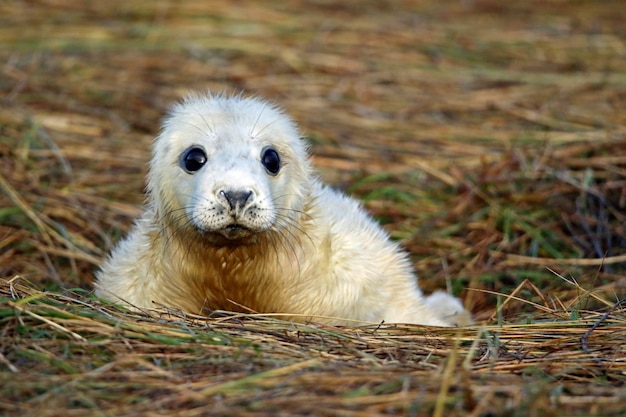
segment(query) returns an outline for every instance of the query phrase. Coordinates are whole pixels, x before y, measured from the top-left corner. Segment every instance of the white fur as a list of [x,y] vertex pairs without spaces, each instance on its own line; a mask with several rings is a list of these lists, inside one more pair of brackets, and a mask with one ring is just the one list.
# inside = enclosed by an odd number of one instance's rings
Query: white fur
[[[469,324],[469,316],[457,299],[441,292],[427,298],[422,295],[406,255],[352,198],[324,186],[312,173],[306,147],[292,121],[277,108],[259,99],[208,95],[191,97],[174,107],[155,142],[149,173],[147,207],[128,237],[120,242],[97,275],[97,296],[116,301],[123,301],[140,308],[163,306],[179,308],[194,313],[206,313],[211,309],[284,313],[288,319],[303,321],[311,319],[332,324],[355,324],[359,322],[403,322],[442,326]],[[206,150],[207,163],[191,174],[181,167],[181,156],[192,145]],[[262,150],[269,146],[275,148],[281,159],[281,170],[273,176],[260,162]],[[246,191],[251,197],[233,208],[224,197],[224,190]]]

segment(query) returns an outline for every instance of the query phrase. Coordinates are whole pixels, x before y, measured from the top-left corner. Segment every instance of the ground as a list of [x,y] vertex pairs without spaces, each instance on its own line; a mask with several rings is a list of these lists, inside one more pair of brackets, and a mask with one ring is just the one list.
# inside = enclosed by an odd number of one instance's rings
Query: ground
[[[0,415],[76,416],[91,415],[343,415],[524,416],[623,415],[626,411],[626,312],[622,303],[626,290],[626,10],[620,2],[376,1],[347,2],[315,1],[191,1],[75,2],[55,0],[38,2],[6,1],[0,8]],[[93,272],[140,211],[150,144],[168,107],[189,91],[252,93],[277,103],[297,121],[310,144],[315,165],[324,181],[355,196],[410,253],[425,291],[445,288],[462,298],[476,319],[476,325],[462,330],[386,324],[369,328],[349,329],[287,323],[265,316],[221,313],[209,318],[169,313],[158,317],[129,312],[92,297]]]

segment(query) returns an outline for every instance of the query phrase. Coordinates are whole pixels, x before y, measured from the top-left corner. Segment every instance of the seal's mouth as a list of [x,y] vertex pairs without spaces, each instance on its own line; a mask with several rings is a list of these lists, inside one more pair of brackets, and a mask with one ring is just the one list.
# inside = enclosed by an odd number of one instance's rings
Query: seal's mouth
[[220,230],[217,232],[229,240],[235,240],[239,239],[244,238],[253,234],[254,232],[248,228],[238,224],[231,224]]
[[252,229],[248,227],[235,223],[233,223],[218,229],[209,229],[196,227],[196,229],[203,241],[209,244],[218,246],[231,245],[244,245],[255,241],[255,237],[261,233],[262,231]]

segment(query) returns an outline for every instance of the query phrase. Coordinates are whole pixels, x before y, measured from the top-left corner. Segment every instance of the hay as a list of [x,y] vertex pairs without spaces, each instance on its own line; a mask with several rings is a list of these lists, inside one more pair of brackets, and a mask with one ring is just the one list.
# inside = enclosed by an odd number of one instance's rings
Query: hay
[[173,311],[129,312],[94,299],[81,292],[41,292],[19,278],[0,282],[2,332],[3,396],[0,407],[14,415],[87,415],[101,409],[112,415],[136,415],[153,412],[172,415],[274,415],[283,413],[302,415],[366,415],[420,413],[447,415],[483,415],[489,412],[526,409],[531,413],[571,412],[580,409],[619,412],[626,398],[622,385],[626,368],[624,337],[626,330],[626,308],[617,305],[606,313],[581,311],[585,318],[574,320],[541,319],[538,313],[535,323],[480,326],[461,329],[435,329],[406,325],[386,325],[358,328],[339,328],[283,322],[272,317],[218,312],[210,318],[181,314]]

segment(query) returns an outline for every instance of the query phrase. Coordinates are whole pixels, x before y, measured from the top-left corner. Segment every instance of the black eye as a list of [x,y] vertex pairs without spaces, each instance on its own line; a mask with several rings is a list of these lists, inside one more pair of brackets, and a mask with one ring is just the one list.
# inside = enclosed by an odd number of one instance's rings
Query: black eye
[[278,153],[275,149],[270,147],[267,147],[263,149],[261,156],[261,162],[270,174],[275,175],[279,172],[280,168],[280,158]]
[[201,148],[197,147],[193,147],[188,149],[182,154],[181,161],[181,167],[190,173],[198,171],[206,163],[207,159],[206,152]]

